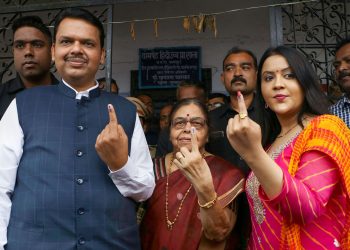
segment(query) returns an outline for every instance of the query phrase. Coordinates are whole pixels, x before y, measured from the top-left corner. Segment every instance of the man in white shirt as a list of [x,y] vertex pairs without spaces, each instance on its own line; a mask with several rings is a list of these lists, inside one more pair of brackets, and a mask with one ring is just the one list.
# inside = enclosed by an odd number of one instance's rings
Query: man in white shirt
[[37,87],[20,93],[10,105],[0,122],[0,248],[13,249],[76,249],[82,247],[88,249],[140,249],[138,227],[136,223],[136,202],[143,201],[150,197],[154,188],[154,179],[152,163],[147,144],[134,106],[124,98],[100,90],[94,77],[105,56],[103,27],[99,20],[88,11],[76,8],[63,11],[56,19],[52,52],[58,72],[63,79],[58,86]]

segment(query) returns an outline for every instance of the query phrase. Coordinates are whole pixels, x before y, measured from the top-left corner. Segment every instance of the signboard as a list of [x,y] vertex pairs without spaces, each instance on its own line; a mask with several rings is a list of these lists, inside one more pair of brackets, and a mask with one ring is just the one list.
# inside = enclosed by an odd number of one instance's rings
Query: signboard
[[201,51],[200,47],[196,46],[194,47],[181,47],[161,48],[163,47],[149,49],[141,48],[139,50],[139,71],[138,80],[140,89],[170,88],[176,88],[179,83],[183,81],[201,81]]

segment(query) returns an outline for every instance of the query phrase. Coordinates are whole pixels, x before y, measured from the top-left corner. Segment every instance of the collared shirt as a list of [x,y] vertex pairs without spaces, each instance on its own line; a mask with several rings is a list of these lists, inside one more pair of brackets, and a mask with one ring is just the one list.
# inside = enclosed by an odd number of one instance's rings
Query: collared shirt
[[[2,84],[0,84],[0,120],[13,99],[16,97],[16,94],[26,89],[19,75],[17,73],[16,77]],[[51,74],[51,84],[57,84],[60,82],[53,76],[55,75]]]
[[346,96],[344,95],[339,101],[330,107],[330,112],[335,115],[342,119],[350,129],[350,99]]
[[[238,167],[247,175],[250,170],[244,161],[236,151],[232,147],[229,142],[227,138],[226,129],[229,119],[234,117],[238,113],[231,108],[230,102],[220,107],[209,112],[209,120],[210,124],[209,129],[209,141],[206,146],[206,149],[211,153],[217,156],[219,156],[230,162]],[[254,98],[252,103],[248,109],[248,115],[252,120],[257,121],[258,113],[258,103],[257,98]]]
[[[14,99],[11,103],[0,122],[0,248],[7,242],[6,237],[11,208],[11,194],[13,193],[16,180],[17,170],[23,151],[24,137],[22,129],[18,119],[16,100]],[[154,180],[153,165],[141,124],[137,116],[131,142],[130,155],[126,164],[120,170],[108,173],[111,179],[123,196],[132,198],[136,201],[143,201],[150,197],[153,191],[155,184]],[[97,88],[98,84],[86,91],[80,92],[76,92],[76,98],[79,99],[83,96],[88,96],[90,90]],[[64,82],[67,86],[71,88],[68,84]]]

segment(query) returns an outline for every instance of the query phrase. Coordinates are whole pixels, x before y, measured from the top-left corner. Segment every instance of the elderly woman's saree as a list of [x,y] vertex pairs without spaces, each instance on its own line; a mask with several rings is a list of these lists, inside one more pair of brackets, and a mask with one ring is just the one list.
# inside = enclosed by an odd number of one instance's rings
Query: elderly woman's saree
[[[199,245],[210,245],[210,249],[225,249],[225,247],[230,247],[234,250],[233,246],[236,242],[235,234],[231,234],[226,242],[219,243],[219,244],[207,241],[202,234],[202,227],[200,217],[200,211],[197,201],[197,197],[194,189],[190,187],[190,183],[179,170],[175,171],[168,176],[168,219],[174,223],[170,229],[168,226],[166,216],[166,190],[167,180],[164,158],[156,158],[155,164],[156,187],[152,196],[147,204],[147,210],[141,225],[141,235],[142,247],[144,250],[151,249],[184,249],[188,250],[193,249],[198,249]],[[205,157],[212,174],[214,186],[219,198],[218,201],[223,207],[230,206],[234,203],[235,198],[243,191],[244,181],[244,176],[241,171],[226,161],[212,155]]]

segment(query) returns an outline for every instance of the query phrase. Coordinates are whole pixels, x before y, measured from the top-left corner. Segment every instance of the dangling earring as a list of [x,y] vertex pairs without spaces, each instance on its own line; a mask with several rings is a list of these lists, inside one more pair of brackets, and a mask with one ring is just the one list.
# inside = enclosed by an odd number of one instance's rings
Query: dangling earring
[[266,110],[267,109],[269,108],[269,107],[267,103],[266,102],[264,106]]
[[105,65],[101,63],[99,65],[99,70],[101,70],[101,71],[105,69]]

